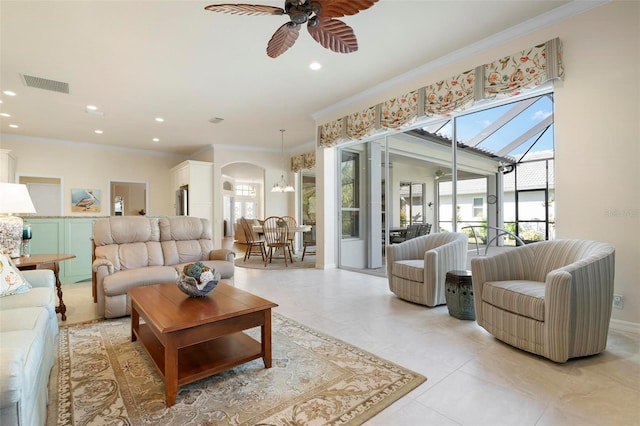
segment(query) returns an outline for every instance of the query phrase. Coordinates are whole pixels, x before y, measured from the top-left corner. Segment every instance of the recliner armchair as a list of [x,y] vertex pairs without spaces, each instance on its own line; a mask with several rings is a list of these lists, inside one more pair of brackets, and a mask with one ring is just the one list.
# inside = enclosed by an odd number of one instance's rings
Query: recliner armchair
[[501,341],[516,347],[545,357],[559,363],[565,362],[570,358],[596,354],[605,350],[612,307],[614,279],[614,247],[608,244],[589,240],[552,240],[517,247],[494,256],[474,258],[471,263],[475,313],[478,324]]
[[388,246],[386,254],[389,289],[400,298],[416,303],[433,307],[446,303],[445,294],[445,285],[446,273],[453,270],[466,270],[468,238],[465,234],[452,232],[445,232],[416,237],[401,243]]

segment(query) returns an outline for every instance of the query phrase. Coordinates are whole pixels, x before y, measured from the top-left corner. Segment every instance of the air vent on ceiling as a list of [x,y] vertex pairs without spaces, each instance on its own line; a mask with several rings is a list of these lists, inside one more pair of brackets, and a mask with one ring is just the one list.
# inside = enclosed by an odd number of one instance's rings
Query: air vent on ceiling
[[40,88],[41,89],[53,91],[61,93],[69,94],[69,84],[64,82],[57,81],[28,75],[23,75],[25,83],[28,87]]

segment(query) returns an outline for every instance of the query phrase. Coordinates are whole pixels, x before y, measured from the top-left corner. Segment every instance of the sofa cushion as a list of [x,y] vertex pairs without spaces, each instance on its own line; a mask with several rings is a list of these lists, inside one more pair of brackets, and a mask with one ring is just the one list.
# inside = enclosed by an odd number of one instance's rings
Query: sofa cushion
[[106,276],[103,281],[104,293],[107,296],[116,296],[126,294],[127,289],[145,285],[147,285],[170,282],[176,282],[178,275],[175,268],[168,266],[152,266],[148,267],[127,270],[123,270],[115,274]]
[[501,309],[507,311],[543,322],[545,318],[544,295],[545,297],[545,283],[536,281],[514,280],[510,281],[499,281],[487,282],[483,285],[482,296],[483,301]]
[[5,310],[16,309],[28,307],[41,307],[47,309],[51,315],[51,316],[55,318],[55,292],[52,288],[44,287],[34,287],[26,294],[18,294],[14,297],[0,298],[0,310],[4,311]]
[[1,297],[28,292],[31,287],[28,282],[21,273],[10,258],[10,257],[4,254],[0,254],[0,297]]
[[393,275],[407,280],[419,282],[424,282],[424,259],[418,259],[416,260],[403,260],[394,262],[393,269]]

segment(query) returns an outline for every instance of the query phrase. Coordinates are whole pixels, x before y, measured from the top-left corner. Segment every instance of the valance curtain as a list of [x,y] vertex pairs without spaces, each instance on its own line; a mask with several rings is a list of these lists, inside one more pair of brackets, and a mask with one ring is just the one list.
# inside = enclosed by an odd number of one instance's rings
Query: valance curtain
[[422,117],[445,116],[468,109],[477,101],[518,95],[527,90],[533,89],[551,80],[564,78],[560,40],[557,38],[531,48],[478,67],[447,79],[425,86],[406,94],[318,126],[318,143],[320,147],[328,148],[350,140],[359,140],[389,129],[400,130],[410,126]]
[[305,153],[291,157],[291,172],[298,172],[304,169],[311,169],[315,168],[316,162],[316,157],[315,152],[308,152],[310,153]]

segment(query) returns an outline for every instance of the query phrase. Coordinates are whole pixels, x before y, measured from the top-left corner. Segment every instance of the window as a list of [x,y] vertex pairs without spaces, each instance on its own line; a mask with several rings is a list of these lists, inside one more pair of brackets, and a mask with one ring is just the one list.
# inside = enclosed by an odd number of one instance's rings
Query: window
[[360,190],[359,174],[360,166],[360,154],[354,152],[342,151],[341,166],[341,188],[342,238],[356,238],[360,236],[360,222],[359,218],[360,214],[360,198],[359,194]]
[[256,195],[256,191],[255,186],[248,184],[238,184],[236,188],[236,195],[239,196],[255,197]]
[[483,207],[484,205],[483,198],[473,198],[473,217],[482,217],[483,215]]
[[417,223],[424,223],[423,209],[424,211],[423,202],[424,204],[423,196],[425,184],[412,182],[400,182],[400,226],[404,227],[405,226]]

